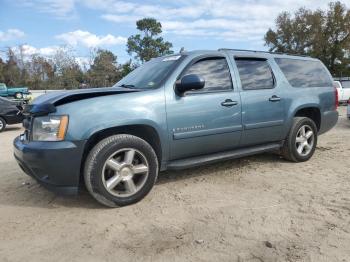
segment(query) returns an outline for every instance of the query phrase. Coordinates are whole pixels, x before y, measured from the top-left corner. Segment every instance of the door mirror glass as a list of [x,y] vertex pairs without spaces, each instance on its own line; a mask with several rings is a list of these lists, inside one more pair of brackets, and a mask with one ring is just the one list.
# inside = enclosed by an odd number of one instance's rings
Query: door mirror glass
[[181,94],[187,91],[194,90],[202,89],[205,85],[205,80],[201,77],[199,75],[194,74],[190,74],[183,76],[180,80],[176,81],[175,87],[177,92]]

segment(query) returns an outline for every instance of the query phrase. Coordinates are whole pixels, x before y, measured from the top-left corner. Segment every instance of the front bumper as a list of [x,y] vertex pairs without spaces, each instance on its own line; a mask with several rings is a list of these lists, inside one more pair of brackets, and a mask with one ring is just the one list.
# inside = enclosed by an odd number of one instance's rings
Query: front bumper
[[63,194],[74,194],[78,193],[81,164],[85,141],[79,141],[71,142],[67,141],[53,142],[35,142],[21,141],[20,137],[17,137],[14,141],[14,156],[22,170],[27,174],[34,178],[45,187],[52,191]]

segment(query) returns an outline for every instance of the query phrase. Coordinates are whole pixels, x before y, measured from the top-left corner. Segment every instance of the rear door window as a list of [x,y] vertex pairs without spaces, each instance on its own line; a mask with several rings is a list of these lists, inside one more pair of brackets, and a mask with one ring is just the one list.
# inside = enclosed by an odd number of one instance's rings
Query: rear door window
[[320,61],[304,60],[300,59],[280,58],[275,58],[276,62],[284,74],[291,86],[296,87],[329,87],[333,86],[332,81],[327,71]]
[[271,69],[266,59],[262,59],[242,58],[235,58],[236,63],[239,73],[243,90],[269,89],[274,88],[274,77]]

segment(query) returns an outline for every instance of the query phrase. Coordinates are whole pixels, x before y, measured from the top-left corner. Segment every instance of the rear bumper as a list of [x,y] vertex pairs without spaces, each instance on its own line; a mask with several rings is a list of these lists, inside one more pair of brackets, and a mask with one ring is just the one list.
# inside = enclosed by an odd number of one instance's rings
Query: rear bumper
[[321,124],[319,132],[319,134],[322,134],[328,131],[336,125],[339,117],[338,111],[324,111],[321,117]]
[[85,142],[86,141],[79,141],[71,142],[67,141],[57,142],[22,142],[18,136],[14,141],[14,156],[22,170],[27,174],[34,178],[45,187],[54,192],[62,194],[74,194],[78,193],[81,163]]

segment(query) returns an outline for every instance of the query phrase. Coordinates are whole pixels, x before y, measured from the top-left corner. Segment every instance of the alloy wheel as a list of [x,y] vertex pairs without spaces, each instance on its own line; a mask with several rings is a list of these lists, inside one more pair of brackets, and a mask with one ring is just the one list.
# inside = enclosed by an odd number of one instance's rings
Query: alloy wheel
[[304,125],[300,127],[297,133],[295,143],[296,149],[299,155],[302,156],[306,156],[312,151],[314,144],[315,139],[313,129],[308,125]]
[[102,172],[102,181],[105,188],[109,193],[115,196],[120,197],[128,197],[133,195],[137,193],[144,185],[147,179],[149,172],[149,167],[148,162],[145,156],[139,151],[135,149],[131,148],[124,148],[112,154],[107,160],[104,165]]

